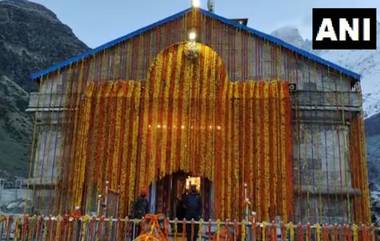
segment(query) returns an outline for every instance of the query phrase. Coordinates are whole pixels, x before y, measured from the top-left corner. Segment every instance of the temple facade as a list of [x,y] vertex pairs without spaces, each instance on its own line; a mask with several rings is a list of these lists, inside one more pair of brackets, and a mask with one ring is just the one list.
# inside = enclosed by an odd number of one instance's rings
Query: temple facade
[[285,221],[308,223],[370,223],[368,180],[362,109],[362,98],[359,75],[271,36],[250,28],[240,21],[228,19],[202,9],[191,8],[34,74],[32,79],[39,83],[39,91],[31,94],[28,111],[35,115],[35,124],[30,182],[34,192],[34,210],[44,213],[67,213],[78,207],[85,213],[98,212],[99,195],[109,195],[109,215],[124,217],[130,214],[132,203],[141,190],[149,189],[150,210],[175,218],[178,199],[190,183],[196,183],[201,193],[204,218],[243,219],[245,207],[255,212],[259,221],[269,221],[280,218]]

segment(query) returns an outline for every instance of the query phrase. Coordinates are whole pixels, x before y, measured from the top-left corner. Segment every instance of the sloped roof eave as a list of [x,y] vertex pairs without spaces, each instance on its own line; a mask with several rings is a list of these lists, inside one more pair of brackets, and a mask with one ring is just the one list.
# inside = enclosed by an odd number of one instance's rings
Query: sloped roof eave
[[126,35],[106,43],[96,48],[85,51],[79,54],[59,63],[55,64],[51,66],[46,69],[33,73],[31,75],[32,80],[38,79],[43,76],[56,71],[63,68],[80,61],[84,59],[92,56],[106,49],[110,48],[130,39],[153,29],[169,22],[174,21],[180,18],[192,9],[190,8],[173,15],[147,26],[130,33]]
[[[307,51],[292,45],[280,39],[247,26],[236,23],[228,19],[203,9],[200,9],[201,13],[208,17],[218,20],[227,25],[247,32],[258,37],[289,50],[307,59],[328,67],[356,80],[360,80],[360,74],[354,72],[327,60]],[[94,55],[108,48],[110,48],[150,30],[172,21],[179,19],[193,9],[191,8],[185,10],[161,20],[157,22],[140,29],[121,37],[100,46],[94,49],[89,50],[79,54],[64,61],[53,65],[46,69],[36,72],[31,75],[32,80],[38,79],[43,76],[61,69]]]

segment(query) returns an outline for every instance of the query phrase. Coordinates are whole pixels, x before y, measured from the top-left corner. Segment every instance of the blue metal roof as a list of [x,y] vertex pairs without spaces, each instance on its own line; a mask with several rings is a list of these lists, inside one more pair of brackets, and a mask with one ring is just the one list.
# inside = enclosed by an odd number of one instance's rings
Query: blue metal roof
[[285,48],[290,50],[306,58],[333,69],[355,79],[360,80],[360,74],[354,72],[338,65],[322,58],[314,54],[297,47],[286,42],[280,39],[273,36],[240,24],[223,17],[202,9],[202,13],[207,16],[218,20],[228,25],[248,32],[258,37]]
[[[315,62],[326,66],[339,72],[360,81],[360,74],[356,73],[322,58],[314,54],[299,48],[273,36],[240,24],[218,15],[203,9],[199,9],[204,15],[222,22],[227,25],[247,32],[274,44],[280,46]],[[70,58],[60,63],[53,65],[46,69],[32,74],[31,79],[37,79],[50,73],[66,67],[81,60],[92,56],[108,48],[112,47],[148,31],[167,23],[179,19],[193,9],[191,8],[185,10],[138,30],[119,38],[93,49],[84,52],[76,56]]]
[[157,27],[172,21],[174,21],[180,18],[190,11],[191,11],[191,8],[185,10],[173,15],[161,20],[157,22],[140,29],[126,35],[104,44],[94,49],[88,50],[70,58],[64,61],[53,65],[46,69],[33,73],[32,72],[31,78],[34,80],[53,72],[71,65],[72,64],[80,61],[84,59],[92,56],[106,49],[110,48],[119,44],[132,38],[140,35],[145,32],[149,31]]

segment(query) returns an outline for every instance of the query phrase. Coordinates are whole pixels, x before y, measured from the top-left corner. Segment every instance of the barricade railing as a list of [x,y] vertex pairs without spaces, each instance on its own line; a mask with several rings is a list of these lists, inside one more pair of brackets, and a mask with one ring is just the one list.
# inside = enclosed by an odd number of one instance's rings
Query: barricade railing
[[158,218],[154,225],[151,218],[138,219],[93,217],[85,216],[75,218],[67,216],[0,216],[0,241],[92,241],[150,240],[199,241],[205,240],[226,241],[340,241],[372,241],[379,240],[379,228],[373,225],[339,224],[306,224],[254,222],[250,221],[194,220],[171,220],[164,218]]

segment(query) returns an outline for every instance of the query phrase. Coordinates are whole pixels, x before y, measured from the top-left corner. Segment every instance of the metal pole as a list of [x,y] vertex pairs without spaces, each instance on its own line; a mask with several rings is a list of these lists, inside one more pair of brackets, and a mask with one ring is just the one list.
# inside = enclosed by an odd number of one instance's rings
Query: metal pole
[[97,204],[97,212],[96,210],[97,216],[100,216],[101,212],[100,214],[101,208],[101,203],[102,195],[98,195]]
[[106,181],[105,195],[104,200],[103,215],[106,216],[107,216],[108,200],[109,185],[109,181]]

